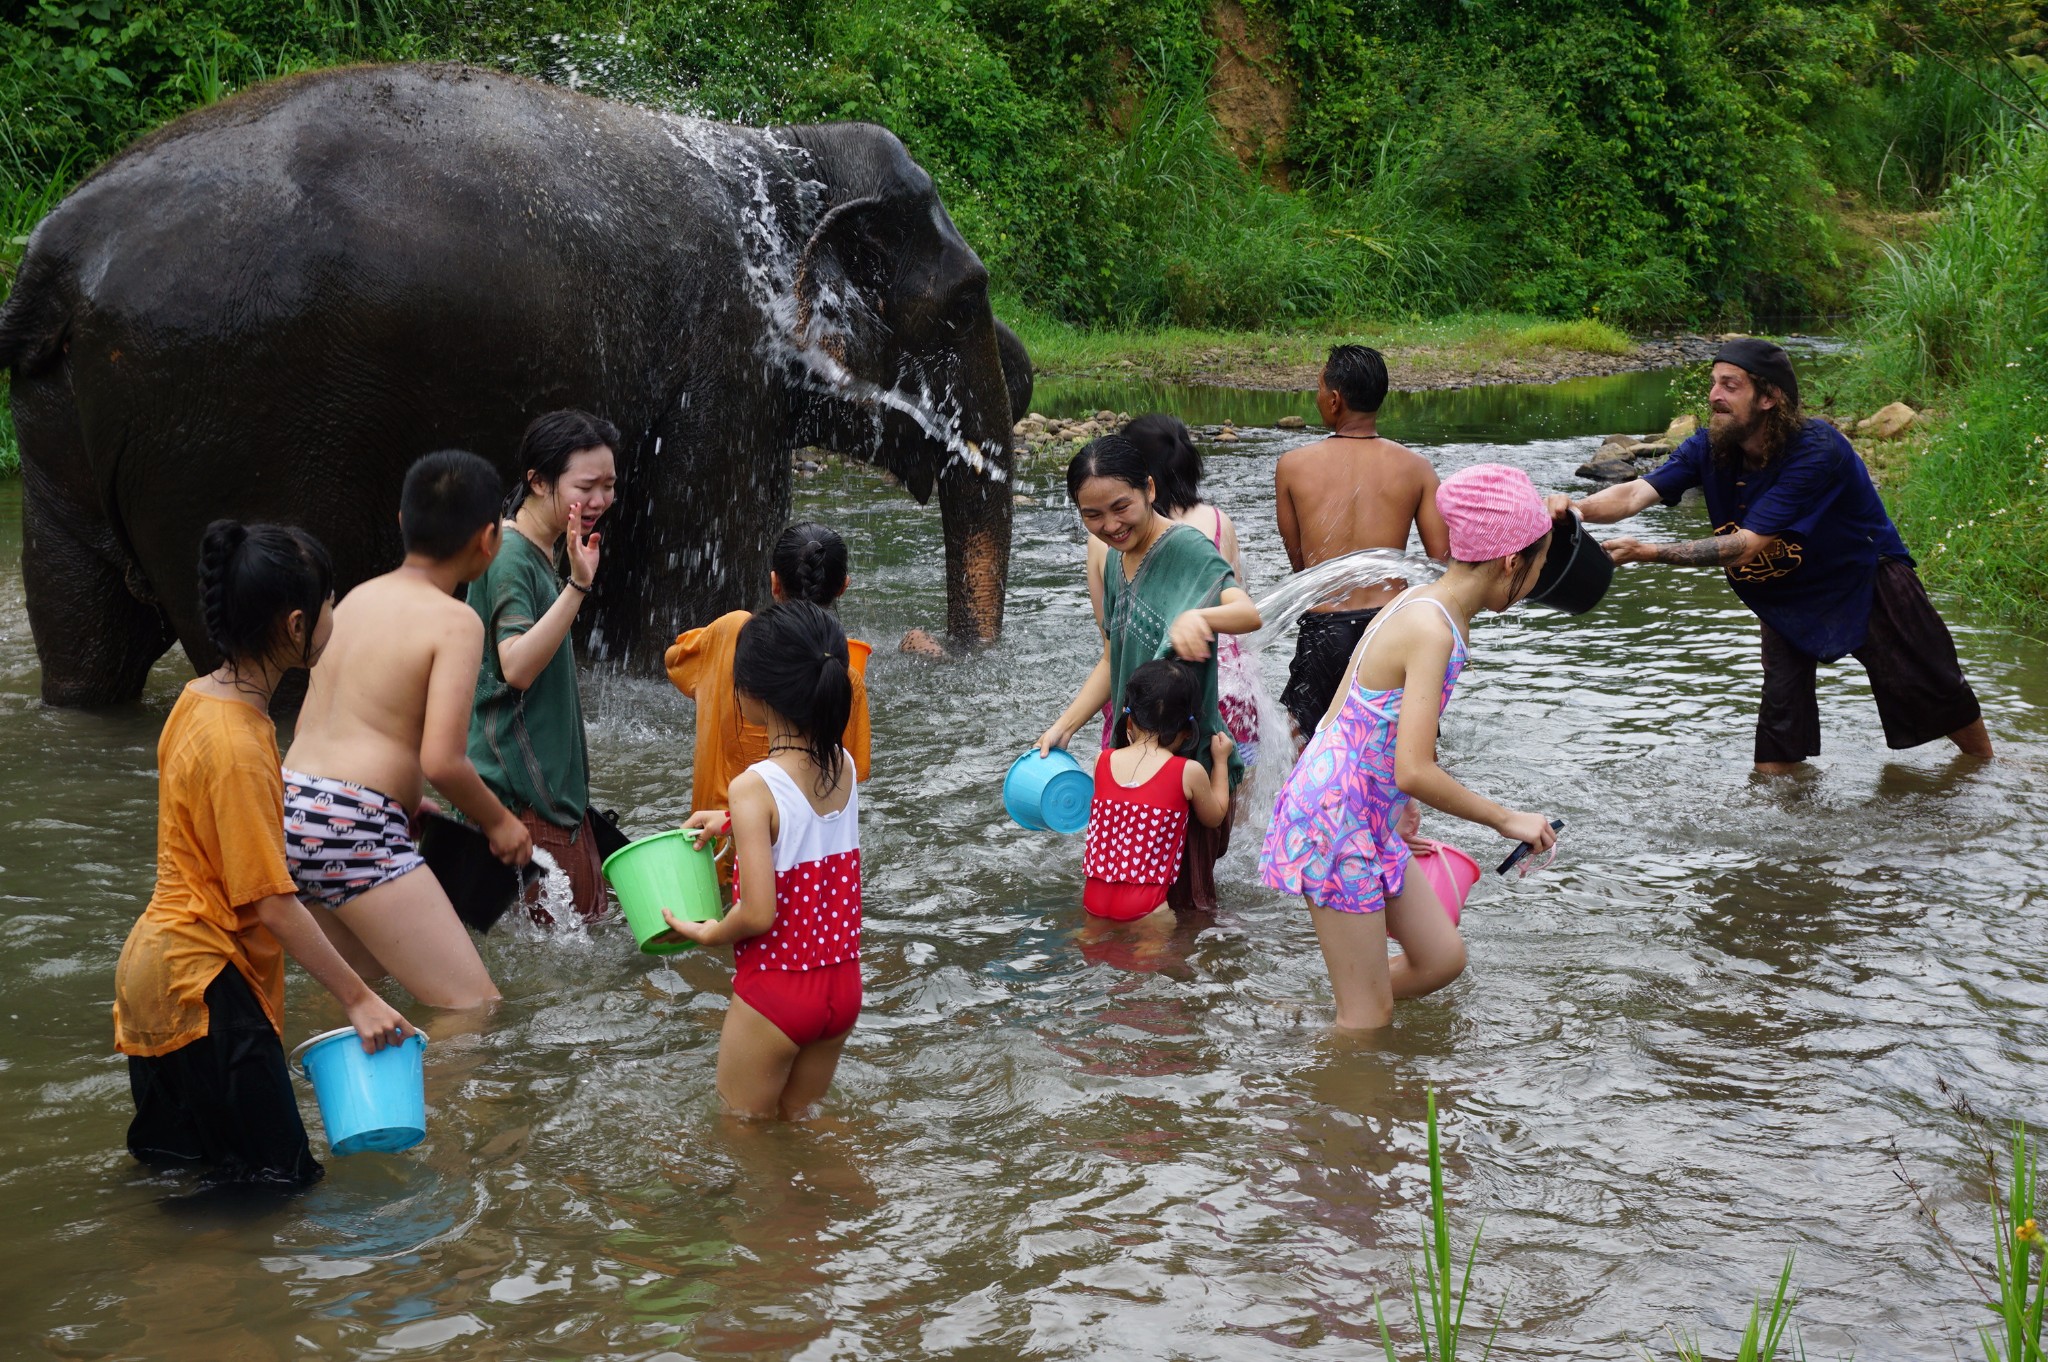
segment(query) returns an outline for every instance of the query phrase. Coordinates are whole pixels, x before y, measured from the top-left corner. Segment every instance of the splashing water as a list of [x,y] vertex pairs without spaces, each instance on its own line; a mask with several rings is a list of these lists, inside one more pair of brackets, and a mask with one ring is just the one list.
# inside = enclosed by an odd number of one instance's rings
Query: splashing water
[[1378,548],[1353,551],[1290,575],[1256,604],[1263,622],[1259,630],[1239,637],[1244,650],[1257,654],[1290,631],[1302,615],[1316,606],[1338,600],[1356,588],[1393,580],[1411,585],[1433,582],[1442,575],[1443,566],[1422,555]]
[[519,932],[559,943],[566,941],[586,942],[589,938],[588,926],[575,906],[573,888],[567,874],[547,851],[536,846],[532,854],[533,863],[544,871],[536,908],[552,919],[553,926],[544,926],[535,920],[534,915],[517,907],[508,916],[508,921],[517,924]]

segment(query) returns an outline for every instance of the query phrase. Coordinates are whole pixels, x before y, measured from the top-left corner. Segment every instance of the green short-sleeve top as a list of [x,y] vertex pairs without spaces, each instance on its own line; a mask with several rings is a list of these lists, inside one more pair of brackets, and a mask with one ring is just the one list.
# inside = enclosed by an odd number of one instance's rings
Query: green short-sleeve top
[[485,649],[474,699],[468,742],[469,755],[487,786],[515,813],[530,809],[551,825],[572,829],[580,824],[588,807],[587,752],[573,644],[567,636],[530,687],[522,691],[505,681],[498,645],[531,630],[564,590],[547,556],[530,539],[507,526],[501,550],[484,574],[469,585],[466,599],[485,624]]

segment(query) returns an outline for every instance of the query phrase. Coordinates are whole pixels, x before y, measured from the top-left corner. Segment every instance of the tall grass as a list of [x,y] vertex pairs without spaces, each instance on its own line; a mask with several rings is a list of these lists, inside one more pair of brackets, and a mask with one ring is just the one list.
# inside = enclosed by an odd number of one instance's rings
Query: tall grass
[[1890,490],[1894,516],[1928,576],[2027,628],[2048,627],[2048,201],[2048,127],[2020,123],[1985,148],[1979,170],[1951,187],[1942,217],[1922,244],[1893,249],[1868,286],[1859,332],[1863,355],[1850,380],[1851,398],[1867,406],[1899,398],[1940,413],[1934,431]]
[[[1410,1269],[1411,1304],[1421,1338],[1423,1362],[1457,1362],[1465,1327],[1465,1317],[1480,1240],[1480,1231],[1475,1231],[1460,1269],[1452,1248],[1447,1215],[1435,1091],[1431,1089],[1427,1096],[1427,1134],[1430,1199],[1423,1230],[1423,1279],[1419,1283]],[[1376,1299],[1375,1310],[1386,1362],[1399,1362],[1384,1313]],[[1478,1354],[1482,1361],[1489,1355],[1500,1328],[1499,1312]]]
[[1105,312],[1119,324],[1248,327],[1283,321],[1447,311],[1478,295],[1485,284],[1482,262],[1462,243],[1462,234],[1431,204],[1428,180],[1385,139],[1358,188],[1343,193],[1326,183],[1283,192],[1260,182],[1231,152],[1206,102],[1157,88],[1138,105],[1127,136],[1102,156],[1091,179],[1100,208],[1124,240],[1103,262]]
[[[1761,1299],[1754,1301],[1744,1332],[1738,1343],[1734,1362],[1775,1362],[1786,1343],[1785,1334],[1792,1325],[1792,1314],[1797,1299],[1790,1293],[1795,1254],[1788,1253],[1774,1291],[1767,1304]],[[1673,1338],[1677,1362],[1708,1362],[1709,1354],[1700,1344],[1696,1335],[1681,1335],[1674,1331]],[[1795,1329],[1787,1358],[1804,1362],[1803,1346]]]
[[1991,1305],[1997,1322],[1982,1329],[1980,1337],[1987,1362],[2042,1362],[2043,1305],[2048,1305],[2048,1276],[2043,1267],[2044,1235],[2036,1219],[2036,1164],[2025,1127],[2015,1122],[2011,1132],[2007,1189],[2002,1207],[1994,1196],[1993,1249],[1998,1295]]

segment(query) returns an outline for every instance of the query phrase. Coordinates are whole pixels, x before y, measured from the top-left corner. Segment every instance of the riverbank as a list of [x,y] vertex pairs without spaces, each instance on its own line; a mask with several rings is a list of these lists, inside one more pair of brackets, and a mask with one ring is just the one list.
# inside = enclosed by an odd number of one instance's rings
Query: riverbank
[[1041,377],[1121,379],[1295,391],[1313,391],[1330,346],[1348,341],[1372,345],[1387,356],[1393,388],[1402,391],[1447,389],[1494,383],[1544,383],[1701,362],[1711,357],[1715,341],[1696,334],[1636,338],[1597,320],[1562,322],[1502,313],[1473,313],[1444,318],[1260,331],[1226,331],[1180,328],[1128,330],[1078,327],[998,305],[998,311],[1024,342]]

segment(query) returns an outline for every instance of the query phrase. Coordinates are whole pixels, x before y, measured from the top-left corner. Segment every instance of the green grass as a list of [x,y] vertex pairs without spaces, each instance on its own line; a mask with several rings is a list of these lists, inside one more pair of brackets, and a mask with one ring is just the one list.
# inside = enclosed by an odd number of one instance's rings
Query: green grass
[[[1773,1293],[1768,1302],[1755,1299],[1743,1334],[1738,1343],[1734,1362],[1775,1362],[1786,1343],[1785,1334],[1791,1326],[1792,1312],[1797,1302],[1790,1289],[1795,1254],[1788,1253]],[[1673,1340],[1677,1362],[1708,1362],[1709,1354],[1700,1344],[1696,1335],[1680,1334],[1674,1329]],[[1795,1329],[1787,1357],[1797,1362],[1804,1362],[1805,1354]]]
[[1952,187],[1942,216],[1922,242],[1892,249],[1865,289],[1865,309],[1856,329],[1862,356],[1842,377],[1833,398],[1838,406],[1859,413],[1899,399],[1933,415],[1923,442],[1904,442],[1904,457],[1877,446],[1893,515],[1927,578],[2025,629],[2048,628],[2048,216],[2042,212],[2041,186],[2048,181],[2048,126],[2019,128],[1981,151],[1978,172]]
[[[1448,1222],[1435,1090],[1427,1093],[1427,1140],[1430,1195],[1422,1239],[1424,1274],[1419,1282],[1410,1268],[1411,1305],[1420,1335],[1424,1362],[1457,1362],[1465,1330],[1465,1315],[1482,1232],[1475,1231],[1460,1269],[1452,1248]],[[1375,1312],[1386,1362],[1399,1362],[1382,1307],[1375,1298]],[[1478,1353],[1482,1361],[1489,1355],[1500,1328],[1499,1311]]]
[[1044,316],[1012,301],[997,300],[996,311],[1023,339],[1040,374],[1059,376],[1128,368],[1163,379],[1287,370],[1320,365],[1332,345],[1347,342],[1369,344],[1394,357],[1418,357],[1446,367],[1477,371],[1500,360],[1552,353],[1629,354],[1634,344],[1620,331],[1597,321],[1559,323],[1501,313],[1479,312],[1438,318],[1314,323],[1291,329],[1228,330],[1175,326],[1110,329],[1082,327]]
[[1507,343],[1516,348],[1534,351],[1547,349],[1622,356],[1633,352],[1634,344],[1626,334],[1607,324],[1594,319],[1581,319],[1576,321],[1540,323],[1508,335]]

